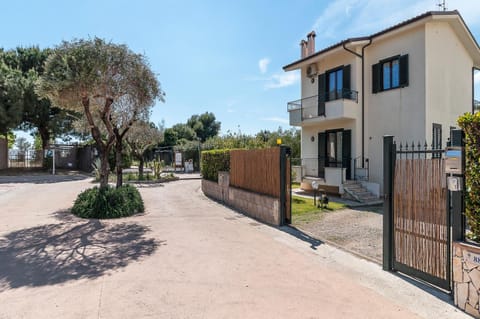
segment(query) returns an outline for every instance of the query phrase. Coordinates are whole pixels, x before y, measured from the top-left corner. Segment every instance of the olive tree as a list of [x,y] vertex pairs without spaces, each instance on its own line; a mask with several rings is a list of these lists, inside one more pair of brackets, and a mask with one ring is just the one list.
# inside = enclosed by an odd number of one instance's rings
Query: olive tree
[[143,172],[145,160],[145,156],[146,152],[154,146],[158,145],[163,139],[163,135],[159,129],[153,123],[149,123],[144,121],[139,121],[134,124],[130,130],[129,134],[127,135],[126,140],[131,149],[131,153],[135,159],[139,161],[139,178],[141,179],[143,176]]
[[[108,155],[113,146],[117,143],[116,152],[117,163],[121,163],[121,145],[124,137],[135,121],[148,118],[150,109],[157,98],[163,101],[163,93],[157,80],[143,55],[134,53],[125,45],[114,44],[98,38],[89,40],[77,40],[62,43],[54,49],[46,61],[44,72],[37,85],[37,91],[40,96],[47,97],[55,105],[62,108],[83,113],[88,124],[97,148],[101,163],[99,173],[101,187],[106,187],[108,183]],[[121,186],[121,177],[116,187]]]

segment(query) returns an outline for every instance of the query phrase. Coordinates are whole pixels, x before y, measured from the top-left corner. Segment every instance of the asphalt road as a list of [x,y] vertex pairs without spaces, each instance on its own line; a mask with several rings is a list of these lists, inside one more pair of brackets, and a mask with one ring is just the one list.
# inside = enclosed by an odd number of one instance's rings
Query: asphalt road
[[7,183],[0,184],[0,318],[437,318],[471,318],[441,299],[449,300],[445,295],[431,293],[398,276],[382,271],[378,265],[358,258],[287,228],[277,229],[259,223],[206,198],[200,190],[200,180],[182,180],[158,186],[146,185],[140,189],[146,205],[146,214],[123,219],[105,221],[77,219],[67,212],[79,191],[92,186],[89,179],[68,181]]

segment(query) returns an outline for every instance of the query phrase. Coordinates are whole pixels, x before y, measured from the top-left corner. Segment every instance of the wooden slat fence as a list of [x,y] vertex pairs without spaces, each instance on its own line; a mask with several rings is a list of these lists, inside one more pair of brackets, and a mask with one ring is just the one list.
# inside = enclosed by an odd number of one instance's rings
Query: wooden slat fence
[[236,187],[254,192],[279,198],[280,196],[280,148],[245,150],[232,150],[230,154],[230,185]]
[[402,264],[441,279],[447,280],[448,260],[447,213],[446,209],[447,195],[444,165],[444,160],[439,158],[435,159],[397,159],[395,163],[394,188],[394,213],[393,217],[394,229],[395,262]]

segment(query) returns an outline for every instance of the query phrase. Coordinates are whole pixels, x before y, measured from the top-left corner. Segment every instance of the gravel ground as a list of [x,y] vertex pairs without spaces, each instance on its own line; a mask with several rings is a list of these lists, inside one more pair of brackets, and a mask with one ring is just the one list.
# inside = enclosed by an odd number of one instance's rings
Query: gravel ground
[[372,261],[381,264],[382,258],[382,210],[382,206],[373,206],[369,207],[352,209],[346,209],[318,214],[318,218],[302,221],[293,219],[292,225],[306,232],[316,238],[361,256]]

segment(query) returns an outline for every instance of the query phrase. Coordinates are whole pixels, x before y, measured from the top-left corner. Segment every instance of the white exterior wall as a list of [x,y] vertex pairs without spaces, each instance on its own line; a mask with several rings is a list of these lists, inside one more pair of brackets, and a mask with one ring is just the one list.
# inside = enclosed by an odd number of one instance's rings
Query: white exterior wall
[[[346,51],[342,47],[341,51],[335,51],[339,53],[329,55],[325,57],[318,59],[311,63],[316,63],[318,73],[319,74],[324,73],[329,70],[341,66],[350,64],[352,65],[351,74],[351,90],[358,90],[357,85],[362,83],[354,80],[359,71],[354,65],[356,60],[354,55]],[[311,83],[311,79],[306,76],[306,66],[301,71],[301,88],[302,98],[318,95],[318,75],[315,78],[314,83]]]
[[432,141],[432,123],[437,123],[442,125],[442,146],[444,146],[449,136],[449,131],[450,127],[458,127],[456,121],[458,117],[466,112],[471,112],[472,102],[472,88],[471,77],[473,61],[465,48],[458,38],[449,24],[432,21],[426,24],[426,101],[426,140],[429,146]]
[[[301,156],[308,168],[305,174],[314,176],[318,176],[318,137],[318,133],[328,130],[343,128],[346,130],[352,130],[352,159],[360,155],[361,149],[361,138],[360,127],[357,121],[345,119],[330,120],[328,119],[339,115],[330,113],[343,110],[343,114],[361,120],[361,97],[359,92],[358,103],[347,100],[337,100],[326,102],[326,110],[327,118],[320,120],[315,123],[306,123],[302,126],[301,143]],[[318,59],[314,62],[317,66],[318,74],[321,74],[331,69],[350,64],[351,66],[351,89],[357,91],[361,90],[361,60],[352,54],[341,48],[334,53]],[[306,67],[301,70],[302,79],[301,86],[302,94],[302,98],[304,98],[318,95],[318,75],[315,78],[314,83],[311,83],[311,79],[306,76]],[[344,103],[345,109],[335,106],[339,103]],[[351,104],[354,104],[354,109],[350,108]],[[310,141],[313,135],[314,141]]]
[[[353,141],[358,140],[358,133],[355,120],[342,120],[340,121],[322,123],[322,125],[314,125],[306,127],[302,127],[301,138],[301,156],[305,163],[306,169],[306,175],[314,176],[318,176],[318,133],[333,129],[343,128],[346,130],[352,130],[352,157],[353,159],[357,148]],[[314,141],[310,140],[313,136]]]
[[[369,181],[381,184],[380,190],[383,194],[383,135],[393,135],[399,143],[425,141],[425,29],[422,25],[414,29],[400,33],[394,37],[388,37],[374,39],[372,45],[366,49],[365,68],[365,148],[365,155],[369,160]],[[404,55],[409,54],[409,85],[404,88],[397,88],[372,94],[372,65],[377,63],[381,60],[398,55]]]

